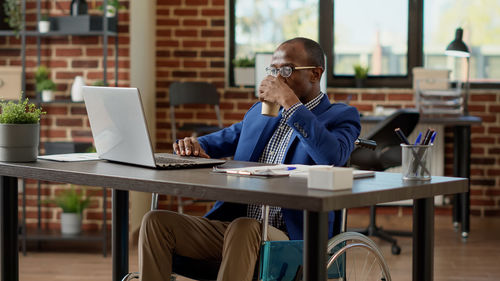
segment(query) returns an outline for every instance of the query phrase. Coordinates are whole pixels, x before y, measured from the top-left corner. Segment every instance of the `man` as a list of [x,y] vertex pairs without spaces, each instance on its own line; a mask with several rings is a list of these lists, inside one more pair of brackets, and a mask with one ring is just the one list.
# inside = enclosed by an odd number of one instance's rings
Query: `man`
[[[349,157],[360,131],[359,115],[356,109],[343,104],[331,104],[326,94],[320,92],[320,81],[324,68],[324,54],[319,44],[307,38],[294,38],[281,44],[273,54],[271,66],[267,68],[269,74],[259,86],[259,99],[278,104],[283,108],[277,117],[268,117],[261,114],[262,103],[256,103],[246,114],[243,121],[215,133],[197,138],[186,138],[174,144],[175,154],[218,158],[232,156],[237,160],[271,163],[302,164],[327,164],[339,166],[344,165]],[[203,218],[190,216],[167,211],[151,211],[144,217],[140,232],[139,249],[139,264],[142,281],[167,280],[171,274],[172,254],[197,259],[220,260],[221,264],[217,280],[251,280],[258,256],[260,241],[261,206],[240,204],[217,201],[211,211]],[[268,240],[302,239],[303,216],[302,211],[271,207]],[[329,213],[329,237],[333,236],[333,213]]]

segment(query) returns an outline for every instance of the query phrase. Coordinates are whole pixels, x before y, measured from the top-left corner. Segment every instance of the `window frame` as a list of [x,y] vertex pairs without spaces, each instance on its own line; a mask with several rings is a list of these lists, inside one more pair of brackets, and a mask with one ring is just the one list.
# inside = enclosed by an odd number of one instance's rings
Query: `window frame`
[[[379,76],[369,76],[365,83],[366,87],[371,88],[379,88],[383,87],[394,88],[412,88],[412,69],[415,67],[423,66],[424,62],[423,45],[424,13],[424,0],[408,0],[408,28],[407,75]],[[334,0],[319,0],[319,28],[318,33],[319,43],[325,51],[328,66],[334,66],[334,56],[333,52],[334,40],[333,32],[334,28]],[[227,0],[229,11],[229,57],[228,78],[229,86],[235,87],[234,80],[234,67],[231,62],[235,54],[235,0]],[[327,87],[343,87],[345,88],[354,87],[355,83],[354,75],[334,75],[333,71],[329,71],[327,83]],[[469,87],[484,89],[498,88],[500,83],[483,83],[471,82]]]

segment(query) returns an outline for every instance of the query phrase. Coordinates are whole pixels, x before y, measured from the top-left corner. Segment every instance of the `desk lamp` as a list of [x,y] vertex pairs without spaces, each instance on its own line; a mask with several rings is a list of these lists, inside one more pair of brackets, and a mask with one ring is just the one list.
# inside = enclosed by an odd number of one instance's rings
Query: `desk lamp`
[[466,58],[467,66],[467,70],[465,90],[464,103],[464,115],[468,115],[468,100],[470,84],[469,80],[470,70],[470,52],[468,47],[462,39],[463,35],[463,28],[456,28],[456,34],[455,38],[447,47],[445,53],[448,56],[459,57]]

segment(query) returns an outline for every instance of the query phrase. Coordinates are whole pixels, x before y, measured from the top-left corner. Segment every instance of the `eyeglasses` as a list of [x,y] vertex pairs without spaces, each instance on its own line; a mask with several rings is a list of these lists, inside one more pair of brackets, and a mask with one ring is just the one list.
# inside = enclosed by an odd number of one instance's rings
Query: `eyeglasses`
[[293,71],[295,70],[299,70],[312,69],[317,68],[317,66],[300,66],[296,67],[292,66],[284,66],[280,68],[277,68],[269,66],[270,67],[266,67],[266,70],[267,74],[276,77],[278,76],[278,72],[284,78],[290,77]]

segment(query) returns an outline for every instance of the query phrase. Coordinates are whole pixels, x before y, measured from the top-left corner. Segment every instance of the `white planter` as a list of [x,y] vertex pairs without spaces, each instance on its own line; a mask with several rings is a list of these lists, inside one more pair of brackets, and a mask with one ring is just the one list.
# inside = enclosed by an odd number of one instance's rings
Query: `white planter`
[[71,235],[79,234],[81,231],[81,215],[76,213],[62,213],[61,216],[61,230],[62,234],[66,234]]
[[255,83],[255,68],[251,67],[244,67],[246,68],[239,67],[235,67],[234,70],[234,77],[235,83],[236,85],[247,86],[253,86]]
[[32,162],[36,161],[38,155],[39,135],[39,123],[35,124],[0,124],[0,161],[11,162]]
[[72,85],[71,90],[71,97],[72,101],[78,102],[83,101],[83,95],[82,91],[83,91],[82,87],[85,86],[84,80],[82,76],[76,76]]
[[116,14],[116,9],[115,7],[111,5],[107,5],[106,12],[106,17],[114,17]]
[[54,92],[51,90],[43,90],[41,94],[41,98],[43,102],[49,102],[54,100]]
[[40,33],[46,33],[50,31],[50,21],[39,21],[38,24],[38,29]]

